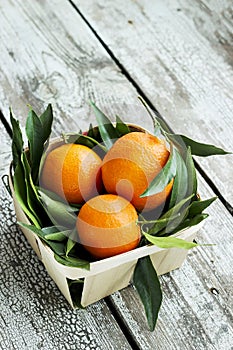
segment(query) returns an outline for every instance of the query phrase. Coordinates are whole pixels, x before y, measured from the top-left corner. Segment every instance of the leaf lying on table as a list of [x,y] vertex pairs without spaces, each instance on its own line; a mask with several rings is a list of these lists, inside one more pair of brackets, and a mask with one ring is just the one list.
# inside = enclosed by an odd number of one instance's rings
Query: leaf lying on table
[[153,331],[155,327],[158,316],[159,311],[162,301],[162,293],[159,280],[156,272],[149,256],[147,256],[142,258],[138,259],[134,272],[133,277],[133,283],[135,286],[142,302],[144,306],[147,319],[150,330]]
[[206,144],[195,141],[191,139],[186,136],[177,134],[173,134],[167,133],[167,135],[171,141],[172,140],[175,144],[177,144],[182,147],[184,146],[181,141],[181,139],[186,146],[191,148],[191,152],[193,155],[205,157],[207,156],[218,155],[222,155],[231,154],[231,152],[228,152],[224,150],[223,149],[210,144]]

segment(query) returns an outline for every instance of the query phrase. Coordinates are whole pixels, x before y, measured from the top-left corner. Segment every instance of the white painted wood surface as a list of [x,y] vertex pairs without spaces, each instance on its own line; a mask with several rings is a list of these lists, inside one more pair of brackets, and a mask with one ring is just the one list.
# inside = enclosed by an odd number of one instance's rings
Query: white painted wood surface
[[[99,349],[123,349],[127,350],[131,348],[105,302],[101,301],[83,310],[72,310],[31,248],[21,231],[17,227],[12,200],[0,179],[0,274],[1,278],[0,289],[0,350],[20,349],[24,350],[49,349]],[[0,168],[0,178],[6,173],[11,158],[10,147],[10,140],[0,122],[0,133],[2,150]]]
[[[144,314],[139,312],[141,305],[140,301],[132,286],[111,296],[112,300],[116,306],[120,315],[131,329],[140,348],[144,350],[158,349],[181,350],[197,349],[210,350],[231,350],[233,346],[233,287],[232,283],[233,271],[232,263],[233,239],[233,219],[218,200],[207,211],[210,215],[197,236],[197,243],[207,243],[216,245],[196,248],[189,252],[187,259],[181,268],[159,278],[160,279],[164,294],[163,302],[156,329],[152,334],[148,331]],[[204,198],[212,197],[213,193],[200,177],[200,192]]]
[[[73,130],[79,127],[85,129],[94,118],[88,110],[78,111],[90,98],[95,100],[112,115],[117,111],[124,118],[125,108],[130,114],[130,121],[142,124],[149,129],[151,122],[141,113],[135,114],[136,91],[112,60],[78,14],[66,0],[58,0],[33,2],[26,0],[0,4],[0,101],[4,114],[8,116],[8,106],[12,105],[21,122],[25,123],[27,110],[26,103],[30,103],[39,111],[49,102],[53,103],[55,114],[55,135],[65,130]],[[215,247],[205,247],[193,250],[182,268],[161,278],[164,294],[164,300],[157,327],[153,334],[148,331],[143,309],[134,288],[130,287],[113,295],[108,301],[123,320],[128,334],[134,338],[139,349],[232,349],[232,303],[232,219],[219,201],[209,209],[211,215],[199,237],[200,242],[217,243]],[[129,349],[129,345],[106,305],[103,301],[83,310],[71,311],[16,227],[13,209],[6,191],[1,188],[1,234],[7,237],[7,242],[1,240],[1,264],[3,271],[1,323],[2,348],[29,349],[70,349],[74,348],[115,349]],[[136,1],[131,1],[118,10],[117,22],[122,24],[122,29],[114,30],[115,2],[106,7],[107,2],[101,4],[93,17],[98,17],[100,12],[107,10],[115,40],[125,30],[117,45],[110,47],[119,59],[125,58],[126,68],[141,77],[138,81],[148,97],[155,80],[148,75],[148,66],[154,66],[146,60],[152,55],[147,47],[142,60],[144,64],[143,72],[137,55],[139,36],[143,45],[146,37],[151,35],[150,30],[155,24],[148,14],[136,11],[142,24],[133,30],[134,19],[127,16],[135,11]],[[180,78],[184,73],[184,66],[176,64],[176,70],[163,69],[158,65],[158,75],[164,81],[159,91],[154,93],[156,101],[160,100],[161,105],[153,102],[170,122],[172,114],[181,131],[184,115],[177,119],[177,107],[187,105],[185,112],[190,111],[196,123],[192,125],[193,135],[199,135],[200,139],[210,142],[222,141],[222,146],[229,146],[229,137],[216,121],[222,139],[212,132],[212,126],[206,118],[202,126],[206,133],[206,139],[196,133],[199,116],[193,104],[198,98],[196,81],[190,86],[195,86],[194,92],[188,89],[188,97],[184,99],[188,83],[182,91]],[[232,73],[225,60],[230,60],[229,51],[227,46],[222,56],[220,77],[225,76],[225,80],[217,79],[214,63],[210,61],[209,73],[214,75],[215,92],[223,89],[220,101],[229,86],[226,104],[231,103],[229,79]],[[1,153],[1,172],[8,171],[9,157],[9,140],[1,128],[1,144],[5,143],[5,154]],[[203,198],[213,195],[206,184],[201,180],[200,192]],[[101,16],[106,28],[99,33],[105,41],[110,32],[105,17]],[[212,172],[215,168],[212,157],[205,167],[213,181]],[[137,47],[131,50],[128,45],[130,36],[137,41]],[[173,42],[168,42],[176,59],[182,60],[175,49]],[[224,158],[216,157],[219,167],[226,167]],[[225,196],[224,185],[230,188],[228,179],[220,189]],[[220,292],[216,295],[209,292],[213,286]],[[99,22],[99,18],[91,18],[93,27]],[[175,1],[167,4],[172,14]],[[223,123],[229,119],[228,109],[224,114]],[[193,31],[194,39],[200,40],[198,32]],[[92,1],[91,6],[93,15],[96,1]],[[173,100],[177,101],[179,95],[179,105],[173,105]],[[221,36],[228,34],[225,26]],[[129,59],[130,50],[134,61]],[[132,19],[133,25],[127,22]],[[210,34],[206,38],[207,44]],[[185,125],[183,130],[187,133]]]
[[[231,0],[215,1],[159,0],[154,1],[144,0],[117,0],[110,3],[104,0],[98,0],[92,1],[92,5],[86,0],[74,0],[74,2],[87,20],[150,100],[168,122],[175,132],[182,133],[200,141],[219,145],[229,150],[233,150],[232,134],[233,130],[232,116],[233,106],[233,56],[232,41],[233,25]],[[233,205],[233,188],[231,178],[233,170],[232,163],[232,155],[228,156],[204,159],[197,158],[199,163],[227,200]]]

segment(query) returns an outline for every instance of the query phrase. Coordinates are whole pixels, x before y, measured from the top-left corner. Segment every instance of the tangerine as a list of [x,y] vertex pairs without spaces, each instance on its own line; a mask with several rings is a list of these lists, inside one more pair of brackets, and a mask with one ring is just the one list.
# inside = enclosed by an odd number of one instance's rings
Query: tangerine
[[157,194],[142,198],[139,197],[148,187],[150,183],[161,170],[166,163],[170,154],[166,146],[166,142],[150,134],[142,132],[132,132],[123,136],[117,140],[105,156],[103,160],[102,171],[102,179],[107,192],[120,195],[130,201],[138,211],[149,211],[163,204],[170,193],[173,185],[173,180],[167,185],[163,191]]
[[77,203],[79,204],[98,194],[101,187],[101,173],[100,168],[102,160],[94,151],[86,146],[77,144],[65,144],[52,150],[47,156],[44,163],[41,175],[41,183],[44,188],[54,192],[64,199],[71,203]]
[[137,220],[138,216],[136,211],[132,204],[124,198],[117,195],[109,194],[104,194],[92,198],[83,205],[78,215],[76,225],[80,242],[95,258],[105,258],[129,251],[137,247],[141,238],[140,228],[137,224]]

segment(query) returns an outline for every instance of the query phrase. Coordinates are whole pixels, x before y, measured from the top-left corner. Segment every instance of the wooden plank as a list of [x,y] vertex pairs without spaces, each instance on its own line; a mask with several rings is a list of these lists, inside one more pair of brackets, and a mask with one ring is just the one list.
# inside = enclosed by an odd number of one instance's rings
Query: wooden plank
[[[199,1],[194,4],[190,1],[179,0],[137,1],[117,0],[109,6],[105,0],[95,0],[90,7],[88,2],[83,0],[73,0],[83,15],[140,87],[169,123],[176,132],[183,133],[203,142],[216,144],[231,151],[233,147],[231,135],[233,131],[232,117],[233,101],[232,42],[231,37],[232,31],[231,8],[232,2],[228,0],[221,2],[211,2]],[[232,155],[205,159],[198,159],[199,163],[221,192],[229,202],[233,203],[233,189],[229,181],[232,171],[229,165],[232,161]]]
[[[7,238],[1,241],[1,276],[5,278],[1,284],[1,327],[1,349],[26,348],[35,349],[39,347],[48,349],[61,348],[90,348],[99,349],[120,348],[127,349],[131,348],[111,314],[105,303],[102,301],[84,310],[72,311],[39,262],[15,224],[15,216],[10,199],[5,189],[1,185],[1,234]],[[47,42],[43,43],[43,39],[38,39],[37,34],[38,27],[32,23],[32,16],[40,23],[46,11],[42,5],[33,5],[34,11],[30,12],[27,6],[21,10],[17,4],[8,3],[1,11],[1,22],[4,29],[1,33],[1,48],[5,58],[1,54],[0,83],[1,106],[5,115],[8,115],[8,106],[12,105],[21,122],[25,120],[27,111],[26,102],[29,102],[38,109],[49,102],[54,102],[58,98],[56,106],[58,126],[54,133],[59,133],[65,125],[70,131],[73,127],[78,128],[76,120],[72,122],[72,118],[64,117],[69,114],[74,115],[84,98],[92,97],[92,90],[96,90],[98,86],[97,74],[94,68],[95,64],[101,66],[101,61],[105,59],[102,51],[95,53],[95,41],[91,43],[89,36],[82,27],[81,20],[81,45],[80,49],[73,45],[73,58],[83,54],[82,49],[89,41],[91,50],[87,52],[87,63],[83,57],[83,66],[93,64],[92,74],[85,79],[86,74],[84,67],[77,66],[73,72],[70,62],[63,63],[62,58],[53,53]],[[4,145],[4,150],[1,154],[1,174],[8,171],[10,142],[5,132],[2,136],[2,124],[1,127],[1,145]],[[110,59],[108,73],[112,73],[112,79],[116,79],[116,85],[121,82],[122,78],[120,73],[116,70]],[[73,9],[65,3],[60,8],[60,15],[66,13],[68,18],[72,18]],[[58,18],[54,15],[54,21],[48,19],[46,25],[54,25],[54,32],[60,24]],[[69,32],[63,29],[66,40],[63,45],[69,45]],[[55,3],[51,3],[51,7],[46,9],[49,13],[55,7]],[[49,88],[59,90],[53,97]],[[65,94],[65,89],[70,84],[69,94]],[[88,120],[81,121],[87,128]],[[75,81],[80,81],[75,88]],[[84,69],[81,79],[81,68]],[[77,18],[74,12],[75,22]],[[75,102],[72,106],[72,98]]]
[[6,164],[9,164],[10,162],[9,152],[11,149],[11,141],[10,137],[7,133],[0,120],[1,145],[0,160],[0,170],[3,176],[3,172],[6,171]]
[[[1,306],[0,321],[0,349],[78,349],[132,349],[127,341],[104,301],[100,301],[84,310],[72,310],[54,283],[48,275],[44,267],[32,250],[21,231],[17,228],[14,210],[10,196],[0,180],[0,224],[1,240],[0,259],[1,263],[0,270],[1,279],[0,288],[0,302]],[[1,147],[5,147],[0,157],[0,177],[7,173],[11,155],[9,151],[10,147],[10,140],[0,122]]]
[[[144,315],[142,305],[132,286],[112,295],[111,299],[116,307],[120,316],[132,331],[138,345],[142,349],[154,349],[156,343],[156,349],[183,349],[222,349],[231,350],[233,346],[233,304],[232,267],[233,235],[232,229],[233,219],[218,200],[207,211],[210,215],[197,238],[198,243],[207,243],[216,244],[212,246],[205,246],[196,248],[189,252],[187,259],[181,268],[163,276],[160,279],[163,291],[163,302],[156,328],[153,334],[149,332]],[[212,192],[200,178],[200,192],[205,199],[214,196]]]
[[6,5],[0,7],[0,20],[2,29],[0,35],[0,49],[2,53],[0,60],[0,95],[1,107],[5,115],[9,118],[8,108],[10,104],[21,122],[25,121],[28,109],[27,102],[39,111],[50,102],[54,107],[56,120],[54,124],[56,128],[54,133],[58,134],[64,131],[77,130],[88,127],[89,123],[94,121],[94,114],[90,115],[90,110],[84,108],[90,99],[95,100],[101,107],[108,106],[110,112],[119,111],[118,104],[122,107],[123,103],[129,104],[136,100],[136,92],[108,55],[82,20],[71,6],[66,1],[54,0],[33,3],[29,1],[19,2],[18,4],[10,2]]
[[199,33],[206,38],[213,48],[215,50],[223,57],[228,64],[232,66],[233,47],[232,46],[232,3],[228,0],[223,0],[218,2],[214,1],[205,1],[205,0],[193,2],[180,0],[176,2],[170,1],[168,6],[173,6],[178,11],[184,12],[186,17],[188,17],[190,22],[193,24]]
[[[15,17],[16,6],[10,2],[4,6],[0,20],[4,22],[4,34],[0,33],[5,42],[0,41],[2,52],[0,70],[1,83],[0,94],[4,106],[13,105],[22,122],[25,121],[26,108],[24,103],[29,102],[39,110],[44,105],[51,101],[55,107],[56,117],[56,128],[55,133],[59,133],[65,127],[70,130],[78,125],[86,129],[89,122],[93,120],[93,116],[83,114],[77,123],[76,114],[78,108],[90,97],[95,99],[112,114],[117,110],[123,114],[125,106],[121,103],[135,103],[135,91],[122,75],[103,50],[74,11],[67,7],[61,2],[50,1],[32,4],[28,0],[17,5],[18,16],[16,22]],[[81,333],[85,340],[85,332],[74,316],[73,312],[68,313],[66,308],[60,301],[59,293],[47,275],[43,275],[41,264],[36,270],[29,264],[22,267],[29,270],[24,288],[32,288],[37,281],[37,274],[42,275],[33,292],[36,297],[31,301],[30,294],[25,293],[27,299],[31,303],[22,305],[20,300],[11,297],[12,312],[8,310],[12,327],[15,319],[19,322],[24,319],[24,327],[19,325],[15,332],[18,337],[21,330],[27,339],[32,338],[31,342],[35,342],[39,338],[39,346],[46,348],[44,337],[49,344],[48,348],[66,346],[64,342],[60,345],[59,341],[66,338],[68,333],[76,334]],[[184,287],[191,296],[190,286],[186,283],[181,289],[174,288],[176,295],[171,294],[167,291],[168,298],[173,298],[168,306],[164,304],[165,316],[160,316],[164,326],[160,341],[152,334],[148,332],[144,316],[135,292],[131,287],[123,293],[117,293],[117,297],[114,301],[120,307],[117,298],[122,299],[127,294],[133,299],[125,298],[120,311],[125,315],[126,325],[135,336],[137,342],[142,349],[153,348],[157,340],[161,349],[168,348],[179,348],[179,344],[183,345],[182,334],[191,336],[190,323],[184,323],[189,313],[196,315],[191,302],[187,303],[183,300]],[[103,348],[104,327],[108,321],[109,334],[111,334],[112,321],[107,318],[97,318],[100,307],[96,304],[90,308],[96,311],[96,330],[98,322],[100,329],[91,334],[91,319],[86,318],[90,331],[86,338],[100,341],[92,347]],[[174,303],[184,305],[175,314],[181,325],[167,321],[171,318],[171,309]],[[13,282],[20,286],[20,282],[9,273],[7,277],[12,281],[11,293],[22,298]],[[68,343],[75,348],[85,346],[76,336],[74,341],[69,334]],[[192,275],[193,279],[192,288],[195,292],[196,284],[202,275],[199,264],[198,271]],[[145,125],[150,123],[139,114],[133,114],[132,121]],[[21,240],[9,221],[6,232],[10,230],[17,238],[17,243],[24,252]],[[72,324],[65,323],[60,335],[59,325],[64,314],[72,320]],[[120,344],[117,335],[109,346],[117,349],[125,346]],[[16,47],[12,39],[12,33],[16,34],[17,41],[20,45],[20,49]],[[14,62],[12,56],[20,66],[17,70],[9,67]],[[32,252],[25,248],[25,254],[28,260],[32,259]],[[199,340],[200,349],[205,348],[205,340],[207,336]],[[30,313],[34,312],[36,316],[33,323],[30,317],[26,318]],[[228,230],[225,226],[228,222],[221,219],[221,228]],[[195,336],[192,336],[190,342],[193,347],[196,343]],[[214,212],[214,216],[218,217],[219,206]],[[174,335],[174,342],[168,338],[169,334]],[[77,315],[81,317],[82,311],[76,311]],[[210,235],[212,228],[205,232]],[[212,326],[221,324],[219,320]],[[55,339],[50,337],[55,332]],[[130,306],[124,309],[125,303]],[[54,314],[49,312],[55,308]],[[38,324],[34,325],[38,317]],[[24,340],[20,338],[20,345]],[[11,242],[16,239],[11,237]],[[15,336],[10,332],[10,337]]]

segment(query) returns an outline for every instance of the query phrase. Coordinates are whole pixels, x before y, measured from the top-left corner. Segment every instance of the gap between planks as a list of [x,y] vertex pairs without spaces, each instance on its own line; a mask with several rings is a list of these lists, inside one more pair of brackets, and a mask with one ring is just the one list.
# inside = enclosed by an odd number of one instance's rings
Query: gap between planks
[[[170,127],[156,108],[144,92],[136,82],[121,62],[117,58],[112,51],[98,34],[92,25],[88,21],[78,7],[74,3],[72,0],[67,0],[71,5],[80,16],[87,25],[92,32],[103,47],[119,68],[123,74],[134,87],[139,95],[143,97],[143,98],[154,113],[166,123],[171,132],[173,132],[172,128]],[[194,160],[196,168],[200,174],[204,179],[228,211],[233,217],[233,208],[229,202],[225,198],[218,189],[217,187],[207,174],[205,172],[198,162]]]
[[[111,299],[109,295],[103,299],[107,306],[110,312],[114,318],[119,328],[126,339],[130,347],[134,350],[141,350],[134,338],[132,332],[131,334],[130,330],[125,323],[117,309],[114,305],[114,303]],[[0,121],[3,125],[11,139],[12,139],[13,134],[12,129],[9,123],[0,108]]]

